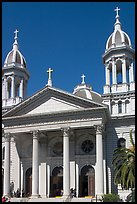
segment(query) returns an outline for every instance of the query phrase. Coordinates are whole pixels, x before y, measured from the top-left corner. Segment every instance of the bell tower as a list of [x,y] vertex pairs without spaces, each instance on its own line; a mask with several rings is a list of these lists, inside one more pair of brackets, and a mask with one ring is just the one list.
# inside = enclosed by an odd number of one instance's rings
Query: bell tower
[[112,115],[135,114],[135,91],[134,70],[134,66],[135,52],[133,48],[132,47],[130,39],[128,35],[123,31],[122,31],[120,19],[119,14],[120,9],[118,7],[115,9],[116,13],[116,21],[114,25],[114,31],[107,40],[105,53],[103,55],[103,62],[105,66],[105,72],[106,82],[104,88],[104,92],[102,96],[103,100],[103,102],[109,106],[110,111]]
[[17,42],[18,36],[17,37],[18,32],[17,30],[14,32],[15,34],[13,46],[13,49],[9,52],[5,60],[4,65],[2,68],[2,111],[3,113],[7,111],[19,103],[27,97],[27,87],[29,76],[29,74],[27,70],[26,62],[24,57],[21,53],[18,48],[18,40]]

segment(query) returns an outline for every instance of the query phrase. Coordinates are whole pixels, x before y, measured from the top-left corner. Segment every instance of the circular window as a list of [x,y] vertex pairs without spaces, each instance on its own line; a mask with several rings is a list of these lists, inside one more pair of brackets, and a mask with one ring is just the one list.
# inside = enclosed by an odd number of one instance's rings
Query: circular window
[[85,153],[88,153],[92,151],[94,146],[93,142],[90,140],[86,140],[82,143],[81,148]]

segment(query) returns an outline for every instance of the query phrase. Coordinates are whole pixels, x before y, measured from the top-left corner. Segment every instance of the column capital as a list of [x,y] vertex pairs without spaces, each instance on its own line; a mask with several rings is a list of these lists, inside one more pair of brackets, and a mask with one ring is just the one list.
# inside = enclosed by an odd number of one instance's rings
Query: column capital
[[6,141],[10,141],[11,134],[9,133],[4,133],[5,142]]
[[115,61],[115,57],[112,57],[111,60],[114,61]]
[[100,125],[96,125],[94,126],[96,131],[96,133],[102,133],[104,130],[104,125],[102,124]]
[[32,132],[33,134],[33,139],[38,139],[39,135],[39,130],[36,130]]
[[66,137],[68,137],[71,129],[69,128],[71,127],[64,127],[66,128],[61,128],[62,133],[63,131],[63,136]]

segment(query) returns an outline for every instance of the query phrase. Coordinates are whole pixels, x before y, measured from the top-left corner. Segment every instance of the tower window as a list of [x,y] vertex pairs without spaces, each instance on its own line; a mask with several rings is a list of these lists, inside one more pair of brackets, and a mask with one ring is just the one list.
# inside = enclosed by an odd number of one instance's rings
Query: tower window
[[122,102],[120,100],[118,103],[118,113],[122,113]]
[[125,103],[125,113],[128,113],[129,111],[129,100],[126,100]]
[[114,110],[115,102],[112,102],[111,105],[111,114],[114,114]]
[[8,98],[11,98],[11,80],[9,80],[8,83]]

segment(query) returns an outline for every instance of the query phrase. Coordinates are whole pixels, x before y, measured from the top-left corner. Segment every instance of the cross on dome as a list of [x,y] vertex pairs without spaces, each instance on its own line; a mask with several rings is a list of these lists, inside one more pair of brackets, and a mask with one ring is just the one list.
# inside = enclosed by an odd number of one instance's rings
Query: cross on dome
[[19,31],[17,29],[14,31],[15,35],[14,39],[17,39],[17,34]]
[[119,16],[118,11],[120,11],[120,8],[116,7],[117,8],[113,10],[116,11],[116,16]]
[[84,74],[81,76],[82,80],[81,84],[85,84],[84,77],[85,79],[85,75]]

